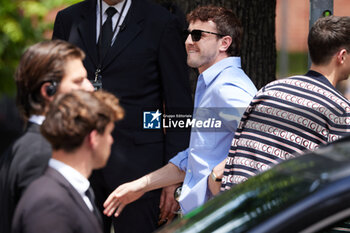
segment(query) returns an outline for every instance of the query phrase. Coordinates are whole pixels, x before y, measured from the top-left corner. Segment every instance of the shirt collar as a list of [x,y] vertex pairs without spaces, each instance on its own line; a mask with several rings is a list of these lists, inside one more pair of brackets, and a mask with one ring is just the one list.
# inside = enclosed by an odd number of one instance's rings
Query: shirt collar
[[[106,10],[110,7],[114,7],[117,11],[119,13],[121,12],[123,4],[124,4],[125,0],[122,1],[115,5],[113,5],[111,6],[106,3],[102,0],[102,10],[103,14],[104,14]],[[98,0],[97,3],[99,8],[100,1]],[[125,14],[124,12],[123,15]]]
[[90,182],[80,173],[76,170],[70,166],[62,162],[52,158],[49,161],[49,166],[53,168],[63,175],[68,182],[77,190],[79,194],[83,195],[87,191],[90,186]]
[[325,84],[333,88],[334,88],[334,87],[328,79],[329,78],[327,78],[322,74],[318,72],[313,70],[309,70],[305,75],[306,76],[316,79]]
[[199,77],[202,77],[204,81],[206,86],[207,86],[225,69],[229,67],[234,67],[241,68],[241,61],[240,57],[227,57],[214,64],[204,71]]
[[43,125],[42,124],[45,119],[45,116],[41,115],[31,115],[29,119],[28,120],[29,122],[34,123],[39,125]]

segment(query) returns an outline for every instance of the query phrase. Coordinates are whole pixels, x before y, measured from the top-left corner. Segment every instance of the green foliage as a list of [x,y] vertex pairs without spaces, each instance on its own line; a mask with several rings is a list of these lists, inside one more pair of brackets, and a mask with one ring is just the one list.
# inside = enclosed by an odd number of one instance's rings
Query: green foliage
[[15,93],[15,85],[13,77],[16,68],[23,51],[29,46],[37,42],[44,40],[44,32],[48,30],[52,30],[53,22],[45,21],[45,17],[51,10],[55,9],[73,4],[82,0],[9,0],[0,0],[0,71],[0,97],[4,94],[13,96]]

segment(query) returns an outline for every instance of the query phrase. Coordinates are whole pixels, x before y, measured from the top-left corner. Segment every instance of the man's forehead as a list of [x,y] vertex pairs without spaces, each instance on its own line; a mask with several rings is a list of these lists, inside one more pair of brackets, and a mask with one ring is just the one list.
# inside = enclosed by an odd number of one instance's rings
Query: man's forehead
[[198,20],[194,20],[196,21],[192,21],[189,23],[189,27],[198,26],[211,26],[216,27],[216,25],[212,20],[204,21]]

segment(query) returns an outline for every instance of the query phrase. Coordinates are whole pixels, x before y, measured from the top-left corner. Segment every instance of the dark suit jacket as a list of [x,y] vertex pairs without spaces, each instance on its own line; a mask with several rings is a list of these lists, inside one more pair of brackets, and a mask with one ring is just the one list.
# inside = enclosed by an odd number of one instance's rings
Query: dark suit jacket
[[10,232],[12,218],[17,204],[24,191],[31,182],[41,176],[47,167],[48,161],[51,157],[51,147],[47,141],[43,137],[40,133],[40,126],[33,123],[29,123],[25,133],[1,156],[0,167],[0,232]]
[[89,209],[78,192],[74,188],[59,172],[54,169],[49,167],[46,171],[43,176],[33,182],[24,193],[19,202],[13,219],[12,230],[13,233],[84,233],[101,233],[102,229],[96,217]]
[[[118,33],[116,40],[103,61],[102,74],[103,89],[114,93],[119,99],[126,112],[124,120],[118,122],[113,135],[115,139],[109,161],[103,172],[110,190],[123,183],[140,177],[163,166],[166,162],[178,152],[187,148],[189,140],[189,131],[175,132],[168,132],[164,134],[163,130],[143,130],[143,110],[159,110],[164,113],[163,106],[168,114],[179,113],[179,108],[183,109],[182,113],[192,114],[192,101],[190,93],[186,55],[178,21],[166,9],[145,0],[133,0],[124,23],[125,27]],[[98,62],[98,53],[96,43],[96,0],[87,0],[60,11],[57,15],[54,27],[53,39],[61,39],[71,42],[84,50],[87,56],[84,61],[90,79],[93,79]]]

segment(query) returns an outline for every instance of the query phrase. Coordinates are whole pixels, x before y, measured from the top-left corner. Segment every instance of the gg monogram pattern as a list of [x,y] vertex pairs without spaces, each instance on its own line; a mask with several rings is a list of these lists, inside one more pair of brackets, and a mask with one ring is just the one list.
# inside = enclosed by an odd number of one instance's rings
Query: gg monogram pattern
[[243,182],[250,177],[267,170],[276,164],[299,155],[307,151],[314,151],[321,145],[327,144],[340,138],[345,134],[350,132],[350,102],[343,97],[329,82],[325,77],[318,73],[310,70],[306,76],[296,76],[272,82],[260,90],[256,95],[245,112],[238,127],[233,140],[226,163],[223,181],[222,182],[222,190],[230,189],[233,185]]

